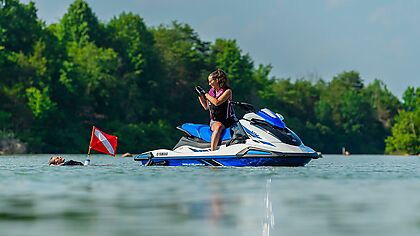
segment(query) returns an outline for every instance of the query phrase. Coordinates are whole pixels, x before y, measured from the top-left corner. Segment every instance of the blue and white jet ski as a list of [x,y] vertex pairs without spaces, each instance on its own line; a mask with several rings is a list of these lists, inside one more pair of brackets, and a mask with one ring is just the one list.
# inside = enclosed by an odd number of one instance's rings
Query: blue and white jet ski
[[211,152],[210,145],[212,132],[209,125],[186,123],[177,128],[185,133],[172,150],[164,149],[160,149],[146,152],[134,157],[134,161],[139,161],[141,165],[152,166],[234,166],[238,167],[251,166],[304,166],[313,159],[321,157],[322,156],[309,147],[305,146],[297,135],[285,125],[283,116],[266,108],[259,110],[257,113],[250,104],[238,102],[231,102],[237,107],[239,107],[246,111],[245,115],[233,125],[222,133],[220,142],[217,150]]

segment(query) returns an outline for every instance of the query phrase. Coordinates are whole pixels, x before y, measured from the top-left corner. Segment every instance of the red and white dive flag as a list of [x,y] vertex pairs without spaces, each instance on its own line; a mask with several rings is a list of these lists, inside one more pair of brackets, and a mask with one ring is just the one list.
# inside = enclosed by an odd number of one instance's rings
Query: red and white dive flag
[[94,126],[93,125],[91,140],[89,147],[89,155],[90,153],[90,149],[91,149],[110,155],[115,156],[116,154],[116,150],[118,137],[116,136],[110,135],[105,133]]

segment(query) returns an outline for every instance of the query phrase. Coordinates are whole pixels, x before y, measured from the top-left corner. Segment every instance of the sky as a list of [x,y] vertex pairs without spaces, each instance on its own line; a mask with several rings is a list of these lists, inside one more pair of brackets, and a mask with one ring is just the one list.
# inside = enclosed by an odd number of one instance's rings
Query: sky
[[[213,42],[216,38],[235,39],[244,53],[248,53],[256,64],[271,64],[273,68],[271,76],[286,78],[321,78],[328,81],[340,72],[354,70],[359,72],[366,85],[376,79],[382,80],[393,94],[401,98],[403,93],[408,86],[420,87],[420,1],[416,0],[269,0],[254,1],[232,0],[86,0],[99,19],[105,22],[125,11],[139,14],[144,20],[147,26],[156,26],[162,24],[170,24],[173,20],[190,25],[203,40]],[[33,0],[38,10],[38,16],[48,24],[59,21],[73,0]],[[26,4],[30,0],[20,0]]]

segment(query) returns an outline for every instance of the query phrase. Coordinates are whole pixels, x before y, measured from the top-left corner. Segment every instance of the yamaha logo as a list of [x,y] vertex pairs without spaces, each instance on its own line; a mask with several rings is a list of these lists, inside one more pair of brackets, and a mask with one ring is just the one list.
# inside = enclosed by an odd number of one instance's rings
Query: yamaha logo
[[255,132],[244,127],[244,128],[246,132],[247,133],[251,135],[251,136],[256,138],[261,139],[261,137]]

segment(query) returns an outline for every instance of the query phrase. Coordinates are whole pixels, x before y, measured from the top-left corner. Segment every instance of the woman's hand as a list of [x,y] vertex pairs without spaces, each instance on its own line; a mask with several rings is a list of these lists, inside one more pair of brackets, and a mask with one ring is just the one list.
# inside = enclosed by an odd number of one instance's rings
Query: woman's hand
[[196,86],[194,90],[196,93],[199,99],[200,103],[205,110],[209,109],[208,108],[208,103],[207,103],[205,95],[206,93],[203,88],[199,87],[201,86]]
[[204,89],[199,86],[196,86],[195,89],[196,94],[197,92],[197,96],[202,96],[206,94],[204,93],[206,93]]

